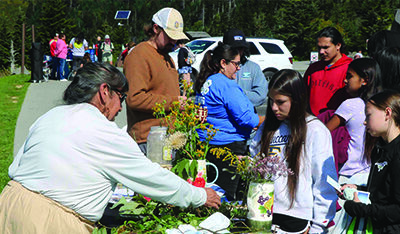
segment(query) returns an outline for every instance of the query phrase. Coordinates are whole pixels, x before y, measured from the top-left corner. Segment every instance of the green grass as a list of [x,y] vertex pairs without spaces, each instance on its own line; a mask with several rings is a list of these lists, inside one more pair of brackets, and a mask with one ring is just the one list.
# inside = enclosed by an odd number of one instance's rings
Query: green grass
[[11,75],[13,76],[0,77],[0,192],[9,180],[8,173],[8,168],[12,161],[13,157],[13,151],[15,127],[20,110],[25,97],[26,92],[29,85],[28,81],[31,77],[28,75]]

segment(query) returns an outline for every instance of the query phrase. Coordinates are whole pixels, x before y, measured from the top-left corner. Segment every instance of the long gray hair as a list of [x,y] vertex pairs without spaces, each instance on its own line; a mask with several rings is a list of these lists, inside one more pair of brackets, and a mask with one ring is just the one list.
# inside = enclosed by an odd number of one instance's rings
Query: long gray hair
[[67,88],[64,93],[63,99],[67,105],[68,104],[89,103],[99,90],[101,84],[106,83],[112,88],[116,88],[125,93],[128,89],[128,83],[126,78],[118,69],[113,66],[109,64],[95,63],[87,63],[82,68],[78,69],[76,74],[71,84]]

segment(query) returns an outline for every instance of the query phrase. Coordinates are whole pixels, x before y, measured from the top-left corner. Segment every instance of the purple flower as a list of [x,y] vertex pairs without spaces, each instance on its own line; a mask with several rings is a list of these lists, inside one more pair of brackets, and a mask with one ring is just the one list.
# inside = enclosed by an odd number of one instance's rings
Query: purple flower
[[269,181],[273,181],[277,178],[281,176],[285,176],[292,175],[293,173],[288,167],[287,169],[286,163],[277,156],[266,156],[263,154],[255,157],[250,163],[250,173],[257,179],[264,179]]

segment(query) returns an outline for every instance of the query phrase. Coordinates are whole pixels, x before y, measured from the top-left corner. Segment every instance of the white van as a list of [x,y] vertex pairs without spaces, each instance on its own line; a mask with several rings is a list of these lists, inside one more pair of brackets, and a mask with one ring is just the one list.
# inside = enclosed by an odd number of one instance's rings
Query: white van
[[[249,44],[250,55],[249,59],[257,63],[261,68],[267,80],[271,80],[270,79],[274,73],[282,69],[293,69],[293,58],[290,52],[284,44],[284,40],[261,38],[246,38],[246,40]],[[200,67],[201,62],[206,52],[215,48],[220,40],[222,43],[222,37],[210,37],[208,38],[203,38],[194,40],[186,44],[193,52],[196,56],[195,62],[192,66],[194,74],[198,74]],[[170,55],[173,59],[175,63],[176,67],[178,67],[177,57],[179,49],[178,51],[171,52]]]

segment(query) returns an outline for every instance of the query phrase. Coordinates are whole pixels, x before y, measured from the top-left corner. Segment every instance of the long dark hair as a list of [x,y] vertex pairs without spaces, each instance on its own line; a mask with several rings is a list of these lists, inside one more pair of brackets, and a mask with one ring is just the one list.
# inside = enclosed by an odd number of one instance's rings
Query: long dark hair
[[361,78],[365,80],[367,84],[362,86],[359,90],[359,96],[365,102],[373,95],[381,91],[382,87],[381,69],[378,63],[374,59],[368,58],[361,58],[352,61],[349,65],[349,69],[351,69]]
[[[379,92],[382,91],[382,85],[381,70],[379,65],[374,59],[368,58],[361,58],[352,61],[349,65],[349,69],[352,69],[359,77],[364,79],[368,83],[359,89],[359,97],[366,103],[370,97]],[[377,138],[372,136],[367,132],[365,133],[364,152],[364,157],[369,163],[371,159],[371,153],[376,142]]]
[[200,72],[196,80],[194,85],[194,89],[196,93],[200,93],[203,85],[209,76],[218,73],[221,69],[221,65],[220,63],[223,58],[227,64],[236,57],[239,53],[238,49],[232,47],[226,44],[219,42],[217,47],[212,50],[207,51],[201,63],[200,68]]
[[400,91],[400,48],[398,47],[389,47],[383,49],[379,52],[377,54],[376,59],[380,66],[382,73],[383,80],[382,81],[382,85],[384,89],[393,89],[399,91]]
[[[285,159],[286,159],[289,168],[293,171],[293,175],[288,175],[288,183],[289,193],[292,206],[297,188],[299,171],[300,169],[300,159],[302,150],[305,149],[304,143],[305,143],[307,130],[306,117],[307,114],[306,109],[308,101],[306,87],[304,82],[300,73],[294,70],[288,69],[283,69],[276,73],[272,78],[268,86],[269,92],[273,91],[282,95],[290,97],[291,103],[288,120],[290,124],[291,137],[289,139],[286,145]],[[266,113],[266,119],[262,134],[261,145],[261,152],[268,156],[269,146],[273,136],[283,121],[278,120],[272,110],[271,103],[268,102]]]

